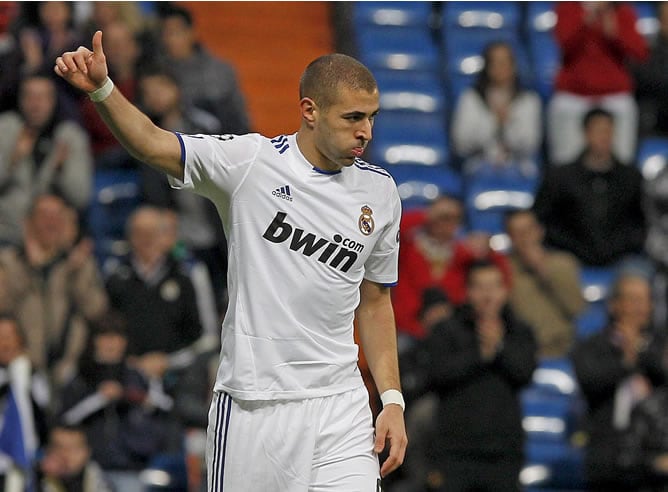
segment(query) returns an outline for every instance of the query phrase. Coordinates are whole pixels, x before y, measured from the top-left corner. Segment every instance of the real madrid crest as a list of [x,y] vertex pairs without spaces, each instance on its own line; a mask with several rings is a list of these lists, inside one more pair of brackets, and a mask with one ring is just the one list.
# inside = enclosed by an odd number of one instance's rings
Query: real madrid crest
[[358,224],[359,228],[363,235],[367,236],[371,234],[374,230],[375,226],[374,220],[372,216],[373,212],[371,208],[367,204],[360,208],[362,213],[358,220]]

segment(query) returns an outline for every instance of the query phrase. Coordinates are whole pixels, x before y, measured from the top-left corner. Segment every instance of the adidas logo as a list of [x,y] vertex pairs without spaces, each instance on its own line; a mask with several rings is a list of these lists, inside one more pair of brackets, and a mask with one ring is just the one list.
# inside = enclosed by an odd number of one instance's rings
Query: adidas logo
[[285,185],[272,191],[272,195],[279,198],[292,202],[293,200],[293,196],[292,198],[291,193],[289,185]]

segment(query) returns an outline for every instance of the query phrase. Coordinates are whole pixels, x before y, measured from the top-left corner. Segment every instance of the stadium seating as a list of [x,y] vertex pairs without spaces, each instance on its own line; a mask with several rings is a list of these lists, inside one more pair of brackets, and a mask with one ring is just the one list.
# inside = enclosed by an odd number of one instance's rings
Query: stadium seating
[[584,338],[600,331],[605,325],[607,321],[607,310],[606,301],[615,276],[615,270],[612,268],[600,267],[583,267],[580,274],[583,297],[587,303],[585,311],[576,320],[577,338]]
[[95,244],[95,255],[100,265],[104,266],[108,258],[122,256],[128,252],[128,246],[125,240],[125,223],[132,212],[141,202],[141,185],[139,172],[134,170],[113,169],[111,170],[96,170],[94,178],[94,185],[93,196],[87,214],[88,231]]
[[353,24],[362,28],[369,25],[385,26],[420,27],[429,25],[431,16],[431,3],[422,1],[376,1],[372,2],[356,2],[353,13]]
[[571,361],[566,357],[541,360],[534,373],[531,385],[522,392],[523,424],[527,437],[526,450],[527,460],[519,478],[527,491],[538,492],[554,492],[558,490],[576,490],[585,488],[582,465],[583,449],[577,438],[585,408],[585,404],[578,387]]
[[555,39],[553,31],[556,21],[556,14],[554,10],[554,2],[528,2],[525,24],[526,39],[530,62],[534,75],[534,86],[545,102],[552,96],[555,75],[560,65],[560,51]]
[[410,27],[380,26],[372,25],[356,30],[356,35],[359,57],[371,70],[380,69],[403,70],[424,70],[437,72],[440,67],[440,58],[436,44],[427,26],[421,27]]
[[462,193],[462,181],[458,173],[445,166],[417,166],[410,164],[406,165],[399,165],[387,166],[388,170],[397,183],[399,193],[404,209],[424,206],[438,196],[443,194],[460,197]]
[[668,138],[664,137],[649,137],[640,141],[638,148],[636,164],[646,180],[652,180],[665,168],[668,161]]

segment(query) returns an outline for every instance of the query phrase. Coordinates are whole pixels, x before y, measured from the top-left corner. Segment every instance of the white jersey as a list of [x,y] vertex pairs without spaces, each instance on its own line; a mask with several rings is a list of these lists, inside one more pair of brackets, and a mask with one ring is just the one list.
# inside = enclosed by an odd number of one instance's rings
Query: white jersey
[[185,173],[184,181],[171,180],[175,187],[191,189],[211,199],[218,209],[228,241],[229,255],[228,279],[229,307],[223,323],[221,339],[221,359],[214,389],[243,400],[298,399],[326,396],[354,389],[362,384],[357,362],[358,348],[353,339],[353,318],[359,299],[359,287],[363,278],[382,284],[396,284],[398,272],[398,241],[401,206],[395,183],[387,171],[360,160],[339,172],[329,173],[314,168],[297,148],[296,135],[285,135],[270,139],[257,134],[238,136],[177,135],[181,142]]

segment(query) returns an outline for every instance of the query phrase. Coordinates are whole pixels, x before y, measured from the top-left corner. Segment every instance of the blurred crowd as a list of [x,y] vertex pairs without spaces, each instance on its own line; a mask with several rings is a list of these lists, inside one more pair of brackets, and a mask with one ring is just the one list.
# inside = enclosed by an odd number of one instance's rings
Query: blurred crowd
[[[508,243],[495,248],[489,232],[469,227],[463,197],[441,195],[426,206],[404,210],[401,230],[400,281],[393,291],[410,446],[403,470],[388,485],[398,491],[519,491],[518,477],[525,459],[520,395],[543,360],[571,360],[587,407],[583,430],[589,435],[586,474],[589,490],[665,490],[668,485],[668,353],[665,348],[668,263],[668,232],[663,214],[668,193],[668,168],[649,181],[643,178],[634,161],[638,137],[668,134],[668,4],[656,4],[660,29],[652,45],[636,31],[633,12],[626,4],[583,2],[558,4],[555,33],[563,59],[549,102],[521,84],[512,47],[503,41],[488,45],[479,79],[454,102],[450,140],[464,172],[475,178],[503,167],[539,180],[533,206],[508,209],[503,224]],[[226,307],[226,246],[221,224],[211,203],[192,194],[173,192],[163,176],[138,163],[119,145],[96,112],[92,102],[52,75],[53,60],[61,53],[89,43],[92,33],[101,28],[110,75],[121,92],[162,128],[188,133],[246,133],[252,127],[233,66],[214,56],[196,39],[192,16],[183,7],[158,2],[149,16],[137,2],[49,2],[0,2],[0,413],[0,490],[146,492],[150,483],[141,472],[167,455],[186,455],[188,483],[173,490],[203,491],[202,461],[208,406],[217,363],[220,322]],[[103,266],[90,235],[89,211],[95,174],[114,169],[132,170],[141,176],[141,203],[128,217],[125,226],[128,253]],[[590,268],[609,269],[615,279],[607,299],[607,318],[593,333],[579,334],[577,321],[587,307],[581,283],[582,270]]]

